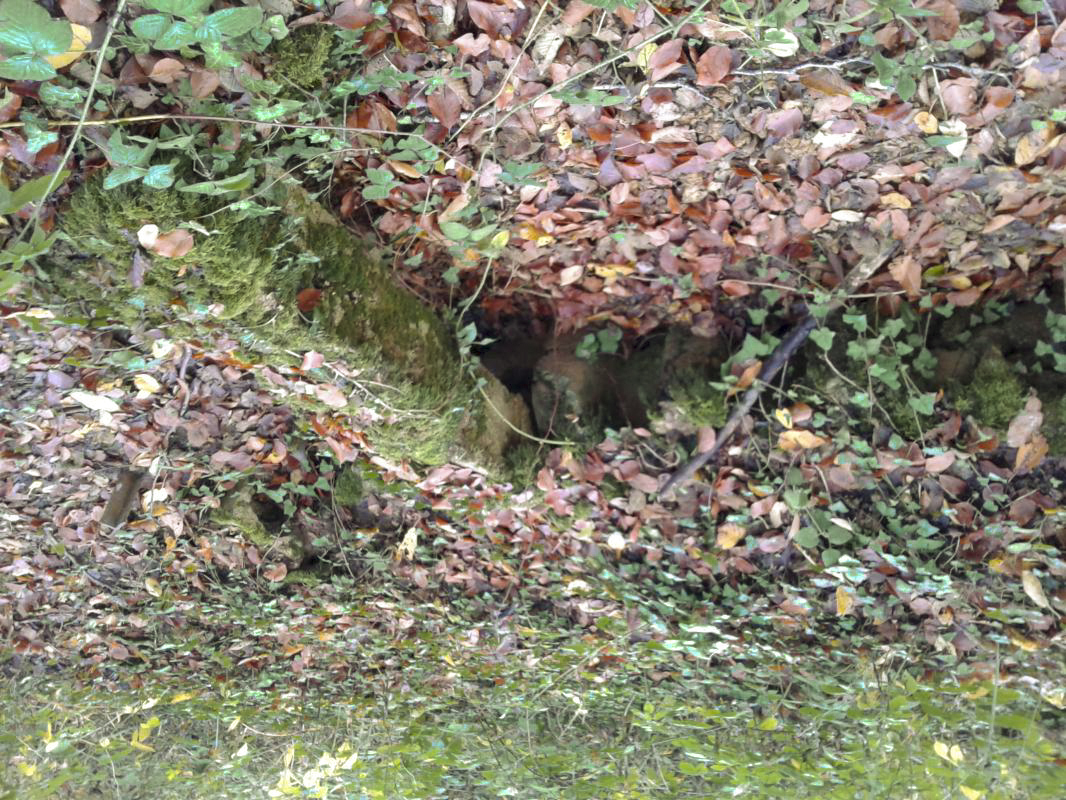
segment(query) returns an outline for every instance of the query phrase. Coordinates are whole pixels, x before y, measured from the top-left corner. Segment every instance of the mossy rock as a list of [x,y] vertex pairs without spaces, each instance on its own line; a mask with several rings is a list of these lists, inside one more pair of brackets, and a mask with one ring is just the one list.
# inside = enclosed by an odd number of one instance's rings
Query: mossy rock
[[[70,208],[62,218],[62,231],[80,255],[95,258],[100,271],[92,276],[71,275],[67,270],[54,278],[59,291],[67,296],[85,297],[90,277],[96,289],[92,294],[107,293],[111,309],[117,309],[125,318],[180,303],[190,307],[222,306],[221,318],[236,318],[253,325],[275,311],[285,297],[295,293],[301,269],[286,268],[278,259],[279,225],[272,220],[243,219],[233,212],[220,211],[221,202],[201,195],[127,185],[105,191],[102,179],[92,179],[72,195]],[[191,230],[195,244],[187,254],[176,259],[151,255],[139,286],[131,278],[137,246],[137,233],[145,224],[154,224],[164,233],[180,227]]]
[[312,25],[297,29],[288,37],[273,45],[270,76],[281,83],[288,82],[301,89],[313,89],[321,86],[330,71],[330,53],[335,40],[332,26],[324,25]]
[[956,386],[956,403],[960,411],[971,414],[979,424],[1004,432],[1014,417],[1023,409],[1029,393],[1027,388],[997,348],[987,349],[973,373],[973,379],[966,387]]
[[[204,311],[221,303],[220,318],[259,360],[289,362],[292,351],[317,350],[330,359],[344,360],[387,395],[390,421],[374,431],[375,448],[387,457],[431,464],[459,458],[495,465],[516,437],[513,428],[529,431],[528,413],[487,373],[480,378],[498,409],[509,415],[507,423],[500,421],[478,392],[478,381],[463,368],[452,328],[396,282],[360,241],[301,188],[278,178],[266,194],[283,212],[267,219],[245,218],[213,198],[170,190],[155,190],[136,184],[105,191],[99,178],[76,191],[63,230],[80,255],[94,260],[55,265],[55,290],[72,300],[91,305],[96,317],[132,324],[142,321],[172,322],[174,304]],[[150,222],[164,232],[183,225],[193,230],[195,245],[185,257],[170,259],[154,256],[139,286],[130,279],[139,229]],[[298,312],[297,294],[304,288],[321,288],[321,300],[308,316]],[[293,397],[292,407],[319,411],[312,401]]]

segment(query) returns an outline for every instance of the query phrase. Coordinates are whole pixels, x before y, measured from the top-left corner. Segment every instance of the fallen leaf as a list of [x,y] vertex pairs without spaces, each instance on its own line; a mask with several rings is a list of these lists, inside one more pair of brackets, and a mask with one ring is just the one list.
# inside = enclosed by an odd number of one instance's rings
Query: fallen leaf
[[814,449],[822,446],[828,443],[828,440],[818,436],[809,431],[803,430],[788,430],[781,433],[778,440],[778,447],[787,452],[798,450]]
[[1049,602],[1045,594],[1040,581],[1030,570],[1024,570],[1021,577],[1023,589],[1028,597],[1039,607],[1047,609],[1050,608]]
[[570,285],[580,280],[584,273],[584,266],[580,264],[575,264],[560,271],[559,276],[559,286],[565,286]]
[[730,549],[736,546],[746,535],[746,528],[736,523],[723,523],[717,527],[716,538],[716,543],[719,548],[724,549]]
[[314,310],[320,302],[323,292],[321,289],[313,288],[306,288],[298,292],[296,298],[298,310],[304,313],[308,313]]
[[142,373],[134,376],[133,382],[136,388],[141,392],[148,394],[153,394],[157,393],[162,389],[160,384],[152,375]]
[[835,593],[836,612],[838,616],[844,616],[851,613],[855,605],[855,597],[847,588],[841,585],[836,588]]
[[69,393],[69,397],[90,410],[101,412],[115,413],[120,410],[120,406],[112,399],[106,396],[80,390],[76,390]]
[[696,64],[697,74],[697,86],[709,86],[719,84],[730,73],[732,62],[732,52],[730,48],[723,46],[713,46],[700,56]]
[[457,94],[450,88],[446,86],[428,96],[426,101],[430,110],[445,128],[450,128],[458,123],[461,107],[461,102]]
[[1038,397],[1032,396],[1027,400],[1025,408],[1012,420],[1008,428],[1006,444],[1011,447],[1019,447],[1029,441],[1035,433],[1039,431],[1043,420],[1043,415],[1041,411],[1041,403]]
[[71,22],[86,26],[90,25],[98,19],[102,12],[101,6],[94,0],[60,0],[60,5],[66,18]]
[[160,234],[152,247],[148,248],[153,253],[166,258],[179,258],[184,256],[193,248],[194,238],[188,230],[176,229],[164,234]]

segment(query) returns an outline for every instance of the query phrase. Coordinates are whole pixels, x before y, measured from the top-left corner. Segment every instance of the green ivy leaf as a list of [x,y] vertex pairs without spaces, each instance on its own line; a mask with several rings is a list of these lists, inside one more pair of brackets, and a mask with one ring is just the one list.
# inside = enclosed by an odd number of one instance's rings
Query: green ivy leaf
[[254,170],[250,168],[237,175],[217,180],[203,182],[180,187],[179,191],[212,195],[224,192],[245,190],[252,184],[254,177]]
[[47,11],[32,0],[0,0],[0,44],[18,52],[37,55],[55,55],[68,52],[72,41],[72,30],[69,22],[53,19]]
[[820,536],[818,531],[815,528],[807,526],[800,529],[796,534],[794,539],[798,545],[805,548],[812,549],[818,546]]
[[53,83],[43,83],[38,89],[38,95],[45,105],[57,107],[68,107],[75,106],[84,100],[84,93],[79,87],[63,87]]
[[442,232],[446,236],[453,241],[461,241],[469,237],[471,232],[466,226],[460,223],[452,221],[440,222],[440,228]]
[[210,14],[204,21],[197,33],[198,38],[205,37],[205,40],[213,40],[215,36],[226,37],[234,37],[239,36],[259,26],[263,18],[262,10],[257,7],[241,7],[226,9]]
[[130,23],[130,28],[134,35],[140,38],[154,42],[157,38],[161,36],[168,25],[170,18],[162,14],[149,14],[137,18]]
[[149,167],[143,179],[144,184],[152,188],[167,188],[172,185],[175,178],[173,165],[168,164]]
[[142,166],[147,162],[155,148],[154,143],[145,147],[139,147],[125,142],[121,132],[116,130],[108,140],[108,158],[111,164],[116,167]]
[[[56,77],[57,71],[46,61],[33,55],[19,54],[0,62],[0,78],[12,80],[43,81]],[[0,24],[4,24],[1,19]]]
[[185,18],[195,17],[202,14],[210,4],[212,0],[138,0],[138,5],[155,10]]
[[934,414],[934,408],[935,394],[927,393],[916,397],[912,397],[908,398],[908,403],[910,407],[920,415],[928,416]]
[[105,190],[109,190],[126,183],[137,180],[143,176],[148,171],[144,168],[135,166],[120,166],[113,169],[107,176],[104,181],[103,186]]
[[371,185],[363,188],[362,193],[363,198],[369,200],[380,200],[388,197],[390,190],[389,186],[379,185]]
[[811,340],[815,342],[823,351],[827,352],[831,349],[835,335],[834,331],[824,328],[819,328],[812,331],[810,335]]
[[190,45],[196,41],[196,29],[188,22],[173,20],[170,25],[154,43],[155,48],[163,50],[177,50]]

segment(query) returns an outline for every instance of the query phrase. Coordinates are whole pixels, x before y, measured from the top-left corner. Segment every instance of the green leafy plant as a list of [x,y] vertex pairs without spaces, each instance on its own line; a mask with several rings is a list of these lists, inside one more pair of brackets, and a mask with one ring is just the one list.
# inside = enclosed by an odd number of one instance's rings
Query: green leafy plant
[[15,80],[46,81],[55,77],[57,73],[49,58],[67,53],[71,46],[73,37],[71,24],[64,20],[53,19],[46,10],[32,0],[1,0],[0,5],[0,51],[6,58],[0,62],[0,77]]

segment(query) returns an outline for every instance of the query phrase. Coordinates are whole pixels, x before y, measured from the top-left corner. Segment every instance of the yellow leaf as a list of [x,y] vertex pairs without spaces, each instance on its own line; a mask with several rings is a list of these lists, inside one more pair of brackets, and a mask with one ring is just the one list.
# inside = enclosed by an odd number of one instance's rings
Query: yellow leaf
[[789,429],[793,428],[793,422],[791,414],[789,410],[784,408],[779,408],[774,411],[774,415],[777,420],[784,428]]
[[1038,606],[1042,608],[1049,608],[1049,603],[1045,595],[1041,584],[1038,578],[1030,571],[1027,570],[1022,573],[1022,582],[1023,588],[1027,596]]
[[801,430],[788,430],[783,432],[779,436],[779,448],[789,452],[802,449],[813,449],[827,444],[827,440],[814,434],[809,431]]
[[500,231],[494,235],[490,241],[490,249],[501,250],[507,245],[510,235],[508,231]]
[[59,69],[68,65],[80,58],[93,38],[91,31],[84,26],[71,23],[72,38],[69,50],[62,54],[46,56],[46,60],[55,68]]
[[626,276],[634,272],[634,267],[622,264],[602,264],[600,265],[592,265],[593,272],[599,277],[606,279],[609,281],[621,276]]
[[170,704],[176,704],[196,697],[198,693],[192,692],[180,692],[173,697],[170,701]]
[[1066,688],[1062,687],[1053,688],[1041,691],[1041,697],[1050,704],[1061,710],[1066,709]]
[[779,722],[777,718],[773,716],[768,716],[761,721],[757,726],[759,730],[766,731],[773,731],[777,729],[779,725]]
[[424,177],[420,171],[408,162],[390,160],[386,160],[386,164],[394,171],[399,174],[415,180],[419,180]]
[[835,593],[836,604],[836,608],[838,616],[844,616],[850,613],[854,607],[855,603],[855,599],[852,593],[848,589],[843,586],[838,586]]
[[968,800],[980,800],[984,795],[983,791],[971,788],[965,785],[960,785],[959,789]]
[[1012,629],[1008,629],[1008,637],[1012,644],[1027,652],[1035,652],[1042,649],[1042,645],[1037,641],[1026,638]]
[[152,376],[144,373],[135,376],[133,382],[137,389],[148,394],[154,394],[160,391],[161,387],[160,383]]
[[556,138],[561,149],[566,150],[572,145],[573,138],[572,129],[566,122],[562,122],[556,130]]
[[963,761],[964,755],[961,749],[958,745],[949,745],[939,740],[934,743],[934,751],[938,756],[952,764],[957,765]]
[[418,532],[417,528],[412,527],[406,533],[400,545],[397,550],[396,557],[397,561],[411,560],[414,558],[418,542]]
[[548,246],[554,242],[554,237],[542,230],[532,225],[524,224],[519,227],[518,234],[521,238],[535,242],[539,246]]
[[937,119],[932,114],[922,111],[914,115],[913,121],[918,128],[925,134],[935,134],[939,129],[939,124]]
[[729,549],[735,547],[740,540],[746,535],[746,529],[741,525],[734,523],[724,523],[717,528],[716,541],[717,546],[722,549]]
[[636,54],[636,63],[643,71],[648,71],[650,60],[658,48],[657,44],[653,42],[649,42],[642,47]]

